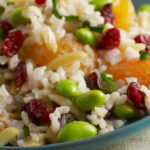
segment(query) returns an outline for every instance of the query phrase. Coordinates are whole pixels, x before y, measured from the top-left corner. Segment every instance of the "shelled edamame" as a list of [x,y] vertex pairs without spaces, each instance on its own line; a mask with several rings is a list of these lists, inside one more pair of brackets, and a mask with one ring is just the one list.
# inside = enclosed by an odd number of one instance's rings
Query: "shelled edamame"
[[122,104],[114,106],[113,113],[116,117],[123,119],[129,119],[136,118],[140,116],[140,112],[133,106],[130,104],[124,103],[126,104]]
[[103,105],[105,101],[105,94],[102,92],[98,90],[92,90],[90,91],[89,91],[85,93],[80,94],[79,96],[75,97],[74,102],[75,106],[79,109],[83,111],[87,111],[91,110],[95,107],[99,107]]
[[78,95],[79,94],[77,86],[73,81],[69,80],[61,80],[63,81],[59,81],[56,85],[56,89],[58,93],[65,97],[71,98]]
[[90,1],[90,4],[94,5],[96,10],[100,10],[103,6],[109,3],[112,3],[112,0],[94,0]]
[[28,18],[23,17],[22,12],[23,14],[23,11],[28,9],[28,7],[26,6],[22,7],[19,7],[13,10],[10,15],[10,18],[13,23],[17,25],[25,25],[30,23],[30,19]]
[[88,44],[93,47],[96,47],[97,43],[97,39],[94,33],[90,30],[86,28],[81,28],[77,30],[76,35],[80,42],[84,44]]
[[98,90],[91,90],[87,92],[80,94],[79,93],[77,86],[73,81],[69,80],[61,80],[63,81],[59,81],[56,85],[56,89],[59,94],[63,96],[68,98],[72,98],[76,107],[82,111],[87,111],[91,110],[95,107],[98,107],[103,105],[105,101],[105,95],[102,91]]
[[97,133],[97,128],[89,123],[87,122],[79,121],[76,121],[69,123],[64,126],[59,130],[58,135],[58,141],[62,142],[73,141],[85,138],[91,137],[96,135]]

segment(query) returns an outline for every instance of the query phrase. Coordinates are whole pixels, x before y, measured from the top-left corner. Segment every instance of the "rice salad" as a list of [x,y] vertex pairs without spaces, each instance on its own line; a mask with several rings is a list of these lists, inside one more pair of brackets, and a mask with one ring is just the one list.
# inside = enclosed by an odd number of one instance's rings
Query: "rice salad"
[[150,114],[150,58],[149,60],[150,52],[150,4],[143,4],[136,13],[136,12],[131,0],[0,0],[0,145],[23,146],[36,146],[61,142],[73,141],[106,133],[114,130],[123,126],[129,122],[134,121]]

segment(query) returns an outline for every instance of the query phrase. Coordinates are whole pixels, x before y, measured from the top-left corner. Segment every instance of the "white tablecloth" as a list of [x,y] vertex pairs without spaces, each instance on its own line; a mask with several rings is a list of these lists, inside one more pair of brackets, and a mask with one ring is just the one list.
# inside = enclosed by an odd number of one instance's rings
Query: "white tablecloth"
[[146,129],[140,132],[139,132],[134,136],[125,140],[126,141],[123,141],[120,143],[112,145],[106,148],[100,149],[101,150],[150,150],[150,128],[146,128]]

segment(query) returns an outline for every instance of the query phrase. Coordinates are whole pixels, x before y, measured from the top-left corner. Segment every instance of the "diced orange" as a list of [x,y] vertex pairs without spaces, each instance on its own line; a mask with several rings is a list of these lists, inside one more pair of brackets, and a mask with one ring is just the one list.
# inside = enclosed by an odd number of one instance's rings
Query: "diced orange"
[[74,41],[69,40],[65,39],[61,39],[61,40],[57,42],[58,46],[58,48],[57,52],[54,52],[47,49],[46,45],[39,45],[35,44],[31,46],[29,46],[25,48],[24,47],[26,55],[28,55],[28,57],[32,59],[36,64],[40,66],[47,65],[49,63],[55,58],[60,55],[64,55],[62,54],[71,52],[75,51],[72,49],[75,48],[79,50],[81,49],[81,50],[83,49],[83,45],[80,44]]
[[111,73],[114,77],[116,79],[123,79],[123,80],[127,77],[137,77],[140,84],[149,85],[150,85],[150,57],[148,60],[144,61],[142,61],[138,59],[134,59],[129,61],[125,60],[124,60],[121,62],[113,66],[108,66],[107,72]]
[[127,30],[133,25],[135,20],[136,16],[135,10],[131,0],[113,0],[113,11],[115,18],[116,27],[121,28]]
[[55,55],[57,54],[52,52],[54,51],[49,51],[45,45],[37,45],[35,44],[33,45],[28,48],[29,49],[28,53],[29,51],[29,58],[33,58],[32,59],[35,63],[36,64],[41,66],[46,65],[49,63],[52,58],[56,57]]

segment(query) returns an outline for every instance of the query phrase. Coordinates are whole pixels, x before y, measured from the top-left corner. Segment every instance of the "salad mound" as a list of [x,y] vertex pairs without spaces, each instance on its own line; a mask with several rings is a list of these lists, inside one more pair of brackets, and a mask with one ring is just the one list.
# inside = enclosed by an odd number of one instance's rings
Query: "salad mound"
[[0,146],[35,146],[72,141],[95,136],[99,134],[104,134],[112,131],[125,125],[130,121],[135,121],[150,114],[150,81],[149,77],[150,73],[150,29],[149,25],[150,15],[150,4],[143,4],[136,12],[131,0],[0,0]]

